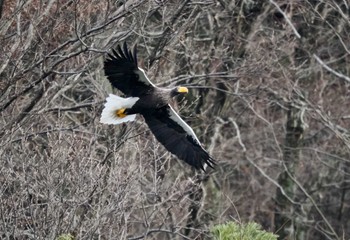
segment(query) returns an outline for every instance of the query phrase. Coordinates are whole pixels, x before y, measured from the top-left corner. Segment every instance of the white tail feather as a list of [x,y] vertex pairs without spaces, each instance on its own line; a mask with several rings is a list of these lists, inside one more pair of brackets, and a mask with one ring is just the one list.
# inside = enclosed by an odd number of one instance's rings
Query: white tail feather
[[118,117],[116,113],[119,109],[125,108],[130,108],[140,99],[137,97],[124,98],[111,94],[108,95],[110,96],[106,98],[106,103],[101,115],[100,122],[106,124],[119,124],[125,122],[132,121],[134,120],[136,116],[135,114],[131,115],[128,115],[124,117]]

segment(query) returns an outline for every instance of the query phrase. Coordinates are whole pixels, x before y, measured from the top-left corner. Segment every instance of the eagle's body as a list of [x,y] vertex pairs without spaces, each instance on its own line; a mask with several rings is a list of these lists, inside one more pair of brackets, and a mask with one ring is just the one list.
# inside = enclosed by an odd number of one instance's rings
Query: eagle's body
[[169,94],[163,94],[163,91],[159,91],[161,90],[157,88],[153,88],[155,89],[150,90],[140,97],[140,100],[136,102],[129,112],[132,113],[146,114],[153,110],[154,110],[158,109],[167,105],[171,99]]
[[118,45],[117,50],[113,50],[113,54],[109,54],[110,58],[105,61],[104,66],[105,73],[111,84],[125,94],[127,98],[123,98],[110,94],[105,105],[100,122],[108,124],[119,124],[123,122],[134,121],[136,114],[142,115],[150,129],[160,143],[169,151],[184,161],[198,169],[205,169],[205,164],[212,167],[215,163],[208,153],[204,150],[192,129],[183,121],[169,104],[172,98],[177,95],[187,93],[188,89],[184,87],[178,87],[167,89],[157,87],[150,82],[142,69],[138,68],[137,61],[136,46],[132,52],[128,49],[125,43],[122,48]]

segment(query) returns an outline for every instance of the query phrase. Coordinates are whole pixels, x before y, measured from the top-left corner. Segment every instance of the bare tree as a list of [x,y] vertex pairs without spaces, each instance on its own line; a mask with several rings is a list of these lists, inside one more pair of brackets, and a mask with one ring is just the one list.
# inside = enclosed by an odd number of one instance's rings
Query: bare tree
[[[254,0],[182,1],[131,0],[127,1],[47,1],[28,0],[24,1],[1,1],[0,44],[0,197],[0,235],[2,239],[54,239],[66,233],[80,239],[210,239],[210,226],[233,219],[239,222],[256,221],[267,230],[274,231],[283,239],[346,239],[350,235],[349,208],[349,115],[350,37],[349,4],[343,0],[317,1]],[[105,126],[98,123],[105,95],[113,91],[103,73],[103,59],[110,48],[124,41],[138,45],[140,64],[158,86],[185,85],[190,88],[190,94],[174,103],[179,112],[192,127],[205,146],[219,162],[215,170],[204,173],[196,172],[167,152],[154,138],[140,117],[135,123],[118,126]]]

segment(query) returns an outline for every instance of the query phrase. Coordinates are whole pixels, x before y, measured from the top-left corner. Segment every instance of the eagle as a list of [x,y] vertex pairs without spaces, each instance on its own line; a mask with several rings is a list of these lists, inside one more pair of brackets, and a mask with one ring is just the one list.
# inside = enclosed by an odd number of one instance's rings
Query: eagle
[[156,86],[149,80],[144,71],[138,67],[137,52],[136,44],[131,51],[125,42],[122,46],[118,45],[108,56],[104,62],[104,72],[111,85],[116,88],[124,94],[125,98],[110,94],[107,98],[101,115],[100,122],[106,124],[119,124],[134,120],[137,114],[142,115],[149,128],[156,138],[168,151],[195,168],[205,170],[207,165],[212,168],[216,162],[202,146],[192,128],[185,122],[181,118],[175,111],[169,103],[174,96],[188,93],[188,88],[179,86],[171,88],[160,88]]

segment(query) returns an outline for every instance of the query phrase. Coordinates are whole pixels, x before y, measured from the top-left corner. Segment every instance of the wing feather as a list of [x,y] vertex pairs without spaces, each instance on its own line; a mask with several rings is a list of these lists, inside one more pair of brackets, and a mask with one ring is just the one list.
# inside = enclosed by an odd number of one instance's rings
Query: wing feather
[[190,136],[200,145],[200,142],[197,137],[192,128],[184,121],[182,119],[170,105],[169,106],[170,109],[168,110],[169,114],[169,117],[174,121],[180,125],[187,133]]
[[144,114],[145,121],[156,138],[167,150],[175,155],[180,159],[184,161],[198,169],[205,169],[204,166],[206,164],[212,168],[215,163],[215,161],[209,154],[201,145],[198,139],[193,131],[178,115],[172,108],[170,105],[165,106],[165,107],[158,109],[151,114]]
[[138,67],[136,45],[133,50],[129,50],[125,42],[122,47],[119,45],[108,54],[109,58],[105,60],[104,64],[104,68],[105,74],[112,85],[113,86],[118,89],[122,92],[127,96],[138,97],[142,96],[146,92],[155,87],[152,83],[147,77],[142,69]]

